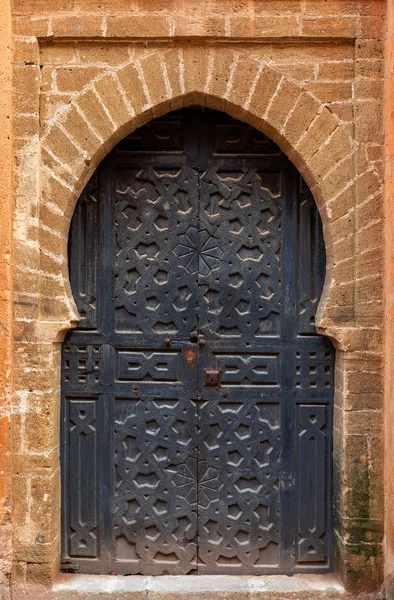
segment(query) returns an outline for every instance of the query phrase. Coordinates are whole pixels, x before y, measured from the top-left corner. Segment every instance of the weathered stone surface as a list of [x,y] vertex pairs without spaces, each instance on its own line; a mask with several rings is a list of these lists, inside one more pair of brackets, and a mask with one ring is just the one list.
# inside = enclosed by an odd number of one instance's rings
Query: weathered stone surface
[[[322,215],[327,249],[327,280],[319,312],[319,324],[344,352],[338,351],[334,456],[338,572],[348,590],[377,590],[382,580],[383,452],[381,437],[383,414],[383,236],[385,224],[383,202],[390,217],[392,209],[392,168],[388,166],[386,196],[382,198],[383,133],[389,136],[388,151],[392,157],[392,100],[388,101],[384,127],[382,100],[385,0],[150,0],[41,0],[14,0],[14,181],[11,177],[11,98],[5,92],[0,99],[0,139],[3,152],[0,167],[0,357],[0,450],[0,591],[11,569],[9,415],[12,411],[15,546],[14,597],[83,598],[190,598],[271,598],[345,598],[341,589],[291,588],[299,579],[258,579],[254,585],[222,579],[218,588],[205,588],[201,579],[186,590],[172,582],[170,591],[157,580],[141,585],[127,577],[122,584],[137,587],[114,590],[114,579],[99,579],[107,591],[96,595],[97,580],[80,579],[75,588],[59,587],[46,594],[33,591],[33,583],[51,585],[59,570],[58,469],[59,343],[77,316],[67,280],[67,234],[72,210],[87,180],[115,141],[159,113],[197,103],[223,110],[256,126],[280,144],[310,185]],[[10,0],[0,5],[0,81],[2,90],[10,90]],[[389,401],[386,410],[387,465],[391,465],[393,417]],[[49,541],[45,551],[35,543],[25,524],[28,510],[31,530]],[[387,546],[393,556],[392,516],[386,516]],[[388,285],[386,317],[392,319],[391,291]],[[392,332],[387,327],[386,352],[393,352]],[[391,362],[387,358],[388,397],[391,401]],[[385,252],[393,263],[391,228]],[[41,500],[43,488],[51,496],[45,512]],[[392,478],[387,477],[388,498],[394,497]],[[389,25],[394,32],[393,6],[389,3]],[[13,406],[10,412],[10,372],[13,376]],[[11,251],[11,218],[17,242]],[[366,353],[362,362],[354,360],[357,353]],[[14,191],[14,215],[9,206]],[[14,301],[14,324],[10,316]]]
[[96,576],[62,576],[51,592],[44,594],[43,598],[57,600],[70,599],[74,600],[95,597],[99,600],[121,599],[142,600],[282,600],[290,599],[296,600],[345,600],[344,590],[335,577],[330,575],[318,576],[311,576],[297,575],[290,578],[282,576],[263,577],[219,576],[169,576],[151,577],[135,576],[124,578],[120,577]]

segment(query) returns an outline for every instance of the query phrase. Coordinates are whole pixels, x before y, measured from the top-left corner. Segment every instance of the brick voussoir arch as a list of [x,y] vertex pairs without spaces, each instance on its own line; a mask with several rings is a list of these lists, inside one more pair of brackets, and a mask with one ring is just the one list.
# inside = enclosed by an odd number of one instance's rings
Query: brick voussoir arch
[[[295,82],[264,62],[252,58],[244,53],[219,46],[184,47],[153,51],[121,68],[106,71],[90,83],[48,126],[42,135],[42,195],[44,203],[58,213],[57,230],[48,241],[48,232],[52,229],[47,211],[40,210],[40,223],[42,232],[41,249],[59,255],[58,297],[64,299],[55,309],[49,308],[42,319],[59,322],[59,331],[66,331],[78,317],[69,286],[67,271],[67,240],[69,224],[76,202],[86,183],[103,158],[123,137],[151,119],[184,106],[198,104],[224,111],[236,118],[244,121],[266,134],[278,144],[302,174],[314,195],[322,218],[327,251],[327,276],[318,316],[320,327],[340,343],[340,322],[336,321],[335,327],[326,328],[338,306],[351,306],[353,302],[353,285],[344,285],[339,299],[333,298],[332,282],[335,278],[335,232],[333,226],[336,216],[330,205],[348,184],[340,176],[341,165],[352,154],[353,144],[349,128],[330,112],[328,108]],[[353,233],[350,222],[347,231],[340,230],[342,238]],[[331,172],[339,170],[335,178]]]

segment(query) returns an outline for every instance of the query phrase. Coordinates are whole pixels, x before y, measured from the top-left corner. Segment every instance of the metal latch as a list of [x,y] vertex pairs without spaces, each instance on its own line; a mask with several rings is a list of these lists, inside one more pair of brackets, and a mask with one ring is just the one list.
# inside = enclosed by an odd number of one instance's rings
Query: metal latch
[[204,377],[204,385],[207,386],[218,386],[220,385],[221,377],[221,370],[217,369],[204,369],[203,375]]

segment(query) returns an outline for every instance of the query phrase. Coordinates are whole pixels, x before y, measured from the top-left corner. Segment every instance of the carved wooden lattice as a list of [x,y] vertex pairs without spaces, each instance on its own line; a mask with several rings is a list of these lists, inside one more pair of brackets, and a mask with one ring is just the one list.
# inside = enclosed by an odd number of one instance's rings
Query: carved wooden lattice
[[[77,329],[69,333],[63,347],[63,447],[63,558],[65,568],[96,573],[144,574],[324,572],[332,568],[331,512],[331,444],[334,351],[329,341],[316,334],[314,319],[323,283],[325,264],[321,223],[311,194],[277,146],[257,131],[216,112],[193,109],[154,121],[127,137],[106,159],[82,195],[72,222],[70,238],[70,273],[73,292],[82,317]],[[213,373],[216,385],[209,385],[208,373]]]

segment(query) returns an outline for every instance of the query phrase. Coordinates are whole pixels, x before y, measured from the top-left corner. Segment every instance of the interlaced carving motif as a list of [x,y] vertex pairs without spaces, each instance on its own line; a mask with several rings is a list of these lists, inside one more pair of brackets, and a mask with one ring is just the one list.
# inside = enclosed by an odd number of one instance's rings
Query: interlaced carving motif
[[197,176],[194,170],[186,166],[172,174],[158,172],[149,168],[127,178],[115,191],[114,228],[116,245],[114,267],[114,305],[117,315],[117,325],[119,329],[147,335],[156,334],[188,335],[196,328],[195,299],[197,282],[183,266],[174,249],[179,246],[179,239],[190,229],[189,224],[197,219]]
[[221,172],[215,167],[210,167],[201,178],[200,228],[217,248],[222,248],[220,260],[212,264],[210,270],[201,270],[199,274],[199,308],[201,316],[202,329],[207,336],[215,338],[226,337],[242,337],[243,342],[256,336],[279,335],[282,293],[280,284],[281,218],[281,198],[274,198],[264,183],[264,175],[258,173],[256,169],[248,169],[234,177]]
[[82,572],[154,575],[197,573],[260,574],[329,571],[332,563],[330,492],[334,349],[329,341],[317,336],[314,321],[324,279],[324,250],[320,219],[311,194],[277,146],[245,124],[207,110],[195,109],[158,119],[129,135],[109,156],[82,195],[73,218],[70,237],[70,282],[82,319],[77,329],[69,332],[63,347],[63,557]]
[[199,508],[199,544],[200,572],[233,572],[237,570],[250,572],[266,565],[277,565],[279,558],[280,528],[279,479],[281,439],[281,431],[278,405],[245,400],[241,402],[228,402],[212,401],[202,405],[200,415]]
[[130,559],[130,573],[139,573],[145,570],[143,565],[151,564],[151,572],[157,574],[191,571],[196,567],[197,502],[196,479],[196,408],[194,403],[186,399],[168,399],[149,397],[143,397],[137,400],[117,400],[115,409],[114,438],[115,495],[114,500],[114,530],[118,559]]

